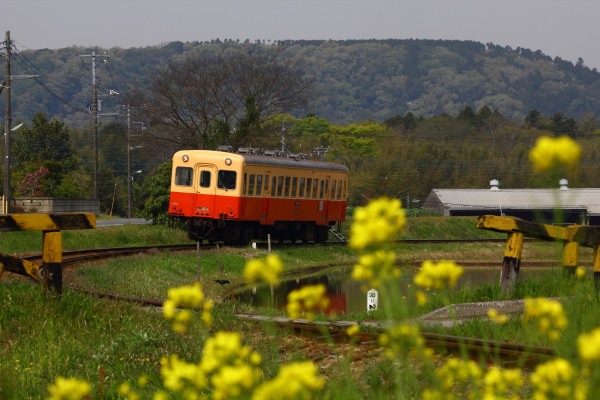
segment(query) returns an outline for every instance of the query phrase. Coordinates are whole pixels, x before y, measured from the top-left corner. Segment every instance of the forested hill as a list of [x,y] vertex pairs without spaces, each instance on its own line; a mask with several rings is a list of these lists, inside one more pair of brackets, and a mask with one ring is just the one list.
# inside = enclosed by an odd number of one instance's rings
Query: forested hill
[[[445,114],[455,115],[467,105],[477,110],[485,105],[500,112],[506,118],[523,119],[531,109],[549,115],[560,112],[569,117],[577,118],[600,109],[600,72],[587,68],[581,58],[576,64],[546,55],[540,50],[504,47],[470,41],[412,40],[283,41],[276,44],[287,46],[285,56],[300,58],[307,76],[313,80],[309,107],[296,115],[314,114],[338,125],[365,120],[381,121],[411,111],[416,117]],[[121,103],[119,99],[107,96],[111,90],[124,91],[128,84],[143,84],[158,64],[196,50],[201,46],[204,51],[218,51],[227,46],[253,46],[257,43],[217,40],[210,42],[174,42],[158,46],[124,49],[120,48],[100,49],[73,47],[56,50],[21,50],[17,47],[11,57],[12,75],[39,75],[34,79],[14,81],[11,90],[13,121],[29,121],[38,111],[76,125],[89,122],[88,106],[91,102],[92,71],[90,54],[98,54],[96,70],[103,102],[101,113],[117,112]]]

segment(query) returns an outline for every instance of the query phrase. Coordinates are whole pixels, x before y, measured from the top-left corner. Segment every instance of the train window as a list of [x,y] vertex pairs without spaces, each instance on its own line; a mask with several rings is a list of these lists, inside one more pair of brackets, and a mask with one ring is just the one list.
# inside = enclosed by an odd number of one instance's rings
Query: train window
[[[263,176],[264,175],[257,175],[256,180],[256,196],[259,197],[262,195]],[[268,177],[267,178],[268,180]]]
[[326,182],[325,180],[321,180],[320,182],[319,199],[323,199],[326,190],[325,183]]
[[178,167],[176,168],[175,179],[175,185],[180,186],[192,186],[193,173],[193,169],[188,167]]
[[211,171],[207,170],[202,170],[200,173],[200,180],[199,184],[201,188],[206,188],[210,187],[211,183]]
[[335,199],[336,185],[337,181],[335,179],[333,180],[332,180],[331,184],[330,199]]
[[283,192],[284,178],[283,176],[279,176],[278,178],[277,185],[277,197],[282,197]]
[[290,197],[290,182],[291,178],[289,176],[285,178],[284,195],[286,198]]
[[298,197],[300,198],[304,198],[305,196],[305,190],[306,190],[305,186],[306,182],[306,178],[302,177],[301,177],[299,181]]
[[264,186],[265,193],[268,193],[269,177],[269,175],[265,175]]
[[243,184],[242,191],[242,195],[246,195],[247,189],[247,182],[248,176],[247,178],[247,173],[244,173]]
[[297,187],[298,179],[297,177],[293,177],[292,180],[291,193],[291,197],[294,198],[296,197],[297,191]]
[[256,174],[251,174],[249,175],[248,192],[248,196],[254,196],[255,175]]
[[342,180],[340,180],[339,179],[337,188],[336,197],[339,200],[343,199],[342,198]]
[[275,197],[277,184],[277,177],[273,176],[272,179],[271,196],[271,197]]
[[218,189],[233,190],[236,188],[236,183],[237,171],[219,170],[218,175]]
[[308,178],[307,180],[306,187],[306,198],[311,198],[312,180],[313,180],[312,178]]
[[318,188],[319,180],[315,178],[313,181],[312,198],[315,199],[317,198],[317,194]]

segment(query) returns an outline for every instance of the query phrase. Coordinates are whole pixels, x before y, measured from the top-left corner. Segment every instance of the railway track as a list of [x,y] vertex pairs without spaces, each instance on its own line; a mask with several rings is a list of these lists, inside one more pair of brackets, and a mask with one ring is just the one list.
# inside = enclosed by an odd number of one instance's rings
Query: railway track
[[[476,338],[468,338],[426,332],[422,333],[426,346],[451,353],[467,354],[474,358],[489,360],[507,365],[524,365],[531,366],[549,359],[555,355],[551,348],[531,347],[523,345],[485,340]],[[286,318],[267,317],[255,315],[239,314],[238,319],[260,323],[269,322],[296,334],[316,336],[315,340],[327,338],[336,342],[341,342],[349,340],[344,330],[351,324],[356,324],[356,321],[326,322],[314,322],[303,320],[294,320]],[[63,266],[68,268],[84,263],[115,257],[120,257],[136,254],[160,251],[185,251],[201,249],[205,250],[214,249],[214,245],[183,244],[179,245],[144,246],[64,251],[63,256]],[[144,306],[155,307],[162,307],[163,300],[127,296],[70,287],[74,290],[98,297],[121,301],[133,302]],[[377,335],[385,329],[383,325],[373,322],[357,322],[368,329],[361,333],[357,342],[364,345],[377,346]],[[464,243],[487,242],[505,242],[497,239],[473,240],[465,239],[461,240],[401,240],[397,243]],[[27,256],[22,258],[32,262],[41,262],[41,254]],[[290,244],[275,244],[274,247],[285,246],[299,246]],[[327,242],[326,245],[336,245],[341,242]],[[267,243],[259,243],[258,247],[266,247]],[[463,263],[477,266],[478,262]],[[488,260],[480,265],[490,265]]]
[[[63,251],[63,265],[69,265],[79,261],[83,262],[96,260],[106,258],[124,256],[134,254],[151,252],[156,251],[179,251],[200,249],[205,250],[215,249],[217,245],[201,244],[194,243],[192,244],[164,245],[140,246],[91,249]],[[504,243],[506,239],[404,239],[393,241],[394,243],[403,244],[435,244],[458,243]],[[346,245],[348,242],[338,241],[328,241],[321,243],[270,243],[271,248],[280,248],[300,246],[329,246]],[[42,254],[35,254],[19,257],[22,259],[33,262],[41,262],[42,258]],[[266,249],[270,246],[266,241],[256,242],[256,248]]]

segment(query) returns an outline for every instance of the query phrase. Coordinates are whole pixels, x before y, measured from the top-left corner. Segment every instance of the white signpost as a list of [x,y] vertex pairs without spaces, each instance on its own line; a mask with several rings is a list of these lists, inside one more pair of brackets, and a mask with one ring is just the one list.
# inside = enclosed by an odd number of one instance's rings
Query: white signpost
[[367,311],[370,311],[377,310],[378,306],[378,291],[375,289],[370,289],[367,293]]

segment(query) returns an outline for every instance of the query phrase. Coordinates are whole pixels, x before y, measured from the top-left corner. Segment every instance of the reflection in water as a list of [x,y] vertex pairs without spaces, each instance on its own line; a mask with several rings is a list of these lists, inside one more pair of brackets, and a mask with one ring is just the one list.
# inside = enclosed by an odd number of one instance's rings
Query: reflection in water
[[[367,298],[366,291],[362,290],[361,284],[352,280],[350,276],[351,269],[342,269],[338,270],[331,270],[320,276],[286,281],[281,283],[279,287],[275,288],[266,286],[255,288],[236,294],[236,299],[253,306],[276,308],[282,310],[286,308],[288,294],[292,291],[307,285],[322,284],[326,286],[330,305],[326,313],[330,315],[341,315],[349,313],[363,312],[367,310]],[[457,288],[473,287],[483,283],[499,283],[500,267],[477,268],[467,268],[457,284]],[[398,289],[402,295],[408,294],[414,274],[404,269]],[[529,270],[521,268],[519,279],[523,280],[546,273],[557,273],[552,269],[541,269]],[[380,294],[380,304],[382,299]]]

